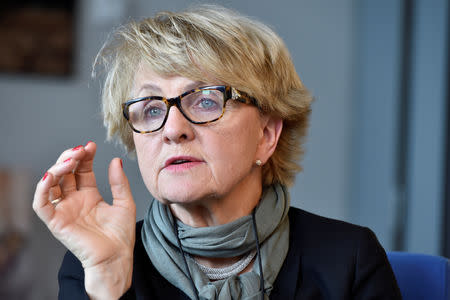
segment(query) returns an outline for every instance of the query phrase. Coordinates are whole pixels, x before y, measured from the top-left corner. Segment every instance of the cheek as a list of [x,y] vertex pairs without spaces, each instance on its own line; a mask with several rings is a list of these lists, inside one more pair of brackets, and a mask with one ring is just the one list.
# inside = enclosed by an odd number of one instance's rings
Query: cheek
[[213,164],[213,173],[217,174],[217,179],[221,178],[227,180],[238,177],[244,173],[247,173],[251,168],[257,148],[257,141],[255,133],[246,128],[239,127],[240,129],[225,131],[216,136],[213,142],[209,143],[211,148],[207,152],[209,157]]
[[142,178],[148,190],[151,192],[155,190],[155,186],[154,186],[156,182],[155,178],[157,174],[158,165],[155,159],[157,150],[156,149],[156,145],[149,140],[143,139],[135,136],[134,139],[138,164]]

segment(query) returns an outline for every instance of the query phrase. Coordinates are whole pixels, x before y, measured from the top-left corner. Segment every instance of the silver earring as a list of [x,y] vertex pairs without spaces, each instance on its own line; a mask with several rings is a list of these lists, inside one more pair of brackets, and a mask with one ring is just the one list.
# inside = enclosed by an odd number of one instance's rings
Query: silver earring
[[261,166],[262,165],[262,161],[258,159],[255,161],[255,162],[257,166]]

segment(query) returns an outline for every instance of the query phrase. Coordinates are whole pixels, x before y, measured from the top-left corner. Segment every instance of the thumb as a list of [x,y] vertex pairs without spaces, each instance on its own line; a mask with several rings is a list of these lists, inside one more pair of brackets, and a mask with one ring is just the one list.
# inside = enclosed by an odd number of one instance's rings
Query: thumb
[[122,165],[122,160],[119,158],[114,158],[111,162],[109,166],[109,183],[110,183],[113,200],[113,206],[118,206],[126,208],[134,208],[135,206],[131,191],[128,180],[124,172]]

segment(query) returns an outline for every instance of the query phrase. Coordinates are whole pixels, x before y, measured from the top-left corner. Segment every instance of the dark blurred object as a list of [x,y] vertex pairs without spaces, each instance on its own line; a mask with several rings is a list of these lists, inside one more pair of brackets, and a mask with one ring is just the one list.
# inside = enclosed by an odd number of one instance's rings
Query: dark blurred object
[[19,73],[32,73],[52,75],[70,75],[73,69],[74,37],[74,0],[50,1],[6,1],[0,5],[0,72]]
[[30,172],[24,169],[0,168],[0,299],[29,299],[29,295],[32,282],[31,272],[32,264],[31,250],[29,246],[30,235],[31,215],[31,195]]
[[23,234],[19,232],[11,231],[3,234],[0,238],[0,276],[4,276],[6,274],[2,274],[8,269],[9,265],[13,264],[15,260],[20,253],[20,250],[24,247],[25,241]]

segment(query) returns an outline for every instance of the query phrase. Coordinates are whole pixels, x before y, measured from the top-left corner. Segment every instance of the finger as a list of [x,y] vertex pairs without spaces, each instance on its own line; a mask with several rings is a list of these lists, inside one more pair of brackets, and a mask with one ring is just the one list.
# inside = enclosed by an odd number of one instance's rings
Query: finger
[[64,175],[60,181],[60,186],[62,195],[68,195],[72,192],[76,191],[77,189],[77,187],[75,177],[73,173],[71,172],[70,174]]
[[111,162],[109,168],[109,183],[110,183],[113,200],[113,206],[119,206],[134,210],[135,213],[135,204],[132,195],[128,180],[124,172],[122,160],[119,158],[114,158]]
[[95,175],[93,171],[93,163],[96,152],[97,145],[91,141],[86,144],[83,148],[85,155],[78,161],[78,165],[75,170],[74,173],[77,187],[79,190],[87,188],[97,188],[96,182]]
[[[63,176],[73,176],[72,172],[76,165],[78,160],[85,155],[83,147],[81,145],[64,151],[59,157],[56,162],[45,174],[42,179],[38,182],[33,200],[33,208],[39,218],[47,224],[53,216],[55,212],[55,209],[53,205],[50,201],[62,196],[62,192],[58,185]],[[75,188],[73,182],[71,188],[68,184],[64,185],[66,190]],[[69,179],[64,182],[69,183]]]
[[76,191],[77,189],[77,184],[75,179],[75,175],[73,173],[78,163],[78,162],[71,158],[69,158],[62,162],[71,166],[71,172],[63,175],[61,180],[59,181],[62,194],[63,195],[68,195],[72,192]]
[[70,158],[75,159],[73,160],[78,161],[82,159],[85,155],[85,146],[81,145],[78,145],[78,146],[68,149],[67,149],[63,152],[61,154],[58,158],[56,162],[56,163],[60,163]]
[[[78,161],[82,159],[86,154],[83,146],[81,145],[80,145],[73,148],[65,150],[58,158],[54,166],[63,165],[63,163],[67,163],[69,164],[71,168],[70,172],[73,172],[74,169],[78,163]],[[61,177],[67,175],[69,175],[65,173],[61,174],[52,170],[48,169],[54,176],[54,180],[55,182],[59,182],[61,181]],[[66,182],[72,182],[71,190],[74,187],[73,182],[73,180],[66,180]]]
[[48,199],[50,202],[57,199],[62,198],[63,198],[63,195],[61,189],[59,185],[55,185],[57,186],[52,186],[49,191],[49,195]]
[[49,200],[49,195],[51,187],[53,186],[52,181],[54,180],[54,176],[50,173],[46,172],[42,179],[38,182],[34,196],[33,203],[32,205],[33,209],[41,220],[47,225],[55,213],[55,209]]
[[62,193],[64,194],[70,191],[76,190],[76,185],[73,173],[73,171],[76,167],[77,163],[74,159],[69,158],[52,166],[47,172],[52,174],[51,181],[51,186],[55,186],[61,184]]

